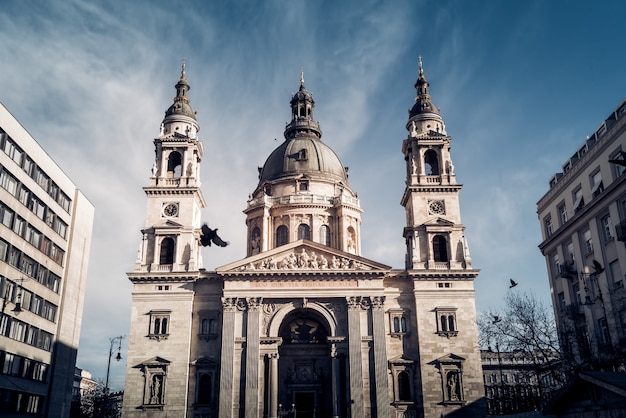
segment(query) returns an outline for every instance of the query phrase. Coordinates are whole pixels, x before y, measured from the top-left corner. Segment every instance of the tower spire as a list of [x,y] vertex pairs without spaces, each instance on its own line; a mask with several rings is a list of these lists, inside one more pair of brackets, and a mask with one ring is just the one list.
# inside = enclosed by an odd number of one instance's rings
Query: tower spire
[[322,135],[319,123],[315,121],[313,116],[315,103],[311,94],[304,86],[304,71],[301,67],[300,78],[300,84],[298,92],[293,95],[290,103],[292,110],[292,119],[287,125],[285,129],[284,135],[287,140],[291,139],[298,135],[312,136],[319,139]]

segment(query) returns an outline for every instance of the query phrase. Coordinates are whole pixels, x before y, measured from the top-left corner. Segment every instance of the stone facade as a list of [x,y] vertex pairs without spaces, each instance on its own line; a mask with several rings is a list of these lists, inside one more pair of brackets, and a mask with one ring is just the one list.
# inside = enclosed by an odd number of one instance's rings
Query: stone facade
[[409,133],[402,146],[407,166],[406,189],[401,203],[406,209],[407,264],[398,270],[361,256],[361,203],[348,184],[347,171],[335,153],[321,141],[322,131],[313,117],[315,103],[301,78],[299,91],[291,98],[292,121],[285,127],[285,140],[267,159],[245,210],[248,235],[247,257],[211,271],[202,270],[199,249],[203,239],[199,213],[204,206],[198,176],[202,147],[196,135],[199,127],[189,104],[184,69],[177,86],[178,95],[164,118],[161,136],[155,140],[156,162],[147,192],[148,206],[144,236],[134,272],[128,274],[134,287],[123,417],[193,416],[198,417],[396,417],[484,416],[484,396],[473,287],[478,271],[472,268],[460,215],[457,185],[449,153],[450,141],[437,108],[432,104],[420,62],[416,102],[406,127]]

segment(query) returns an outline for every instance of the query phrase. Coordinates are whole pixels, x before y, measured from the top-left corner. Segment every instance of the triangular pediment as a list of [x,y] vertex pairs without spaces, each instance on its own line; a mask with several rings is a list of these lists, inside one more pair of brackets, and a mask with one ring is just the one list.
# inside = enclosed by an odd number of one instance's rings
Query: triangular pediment
[[450,353],[446,355],[437,359],[438,363],[456,363],[461,362],[465,360],[463,357]]
[[424,223],[425,226],[447,226],[451,227],[455,225],[454,223],[450,221],[443,218],[437,217],[439,218],[431,219]]
[[403,364],[406,365],[410,364],[414,364],[417,362],[416,361],[403,355],[399,355],[389,360],[389,363],[395,365]]
[[389,271],[392,267],[359,256],[334,249],[324,245],[307,240],[299,240],[243,259],[218,268],[216,272],[222,274],[275,274],[279,272],[297,272],[301,274],[325,272],[323,271],[348,273],[369,272],[377,272],[382,274]]
[[167,219],[153,225],[152,228],[156,229],[163,228],[179,228],[183,227],[183,225],[179,223],[175,222],[170,219]]
[[171,363],[170,361],[165,359],[158,356],[155,356],[139,364],[145,366],[168,365]]

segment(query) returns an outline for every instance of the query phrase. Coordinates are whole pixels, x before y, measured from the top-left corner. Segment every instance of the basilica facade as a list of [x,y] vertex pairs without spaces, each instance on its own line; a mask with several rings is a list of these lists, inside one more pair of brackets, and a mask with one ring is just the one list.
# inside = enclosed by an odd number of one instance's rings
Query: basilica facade
[[291,119],[284,131],[284,140],[268,157],[244,209],[247,228],[247,257],[210,271],[202,267],[201,248],[206,241],[200,216],[205,204],[199,181],[203,146],[198,136],[199,126],[188,96],[189,88],[183,67],[174,102],[165,113],[159,137],[155,139],[155,162],[145,190],[147,198],[146,220],[135,268],[128,276],[133,285],[131,326],[123,410],[123,417],[267,418],[362,417],[396,418],[484,416],[484,396],[473,283],[479,272],[473,268],[460,215],[458,185],[450,153],[451,141],[438,108],[433,104],[420,61],[416,99],[406,124],[407,137],[397,141],[406,165],[405,190],[400,202],[407,212],[403,234],[406,245],[406,265],[398,270],[361,255],[361,206],[356,194],[349,185],[347,171],[334,151],[322,141],[322,131],[314,116],[315,103],[301,76],[299,89],[290,100]]

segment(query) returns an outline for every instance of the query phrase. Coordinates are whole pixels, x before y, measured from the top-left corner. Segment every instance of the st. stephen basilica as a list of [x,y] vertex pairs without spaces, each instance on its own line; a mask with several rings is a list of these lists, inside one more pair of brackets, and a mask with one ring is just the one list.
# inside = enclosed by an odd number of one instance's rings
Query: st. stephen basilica
[[[268,157],[244,209],[247,228],[247,257],[211,271],[203,269],[200,250],[212,231],[202,227],[201,213],[205,203],[199,182],[203,145],[198,137],[199,125],[190,104],[184,67],[176,86],[175,102],[166,110],[159,137],[154,139],[155,159],[145,190],[147,201],[145,225],[134,271],[127,274],[133,285],[131,326],[123,410],[124,418],[155,417],[225,418],[330,417],[426,418],[484,416],[482,375],[476,320],[474,285],[479,270],[473,269],[460,214],[459,191],[450,153],[451,140],[438,109],[432,101],[420,61],[416,100],[408,115],[406,138],[397,142],[406,164],[406,187],[400,201],[407,214],[403,234],[406,244],[406,263],[399,270],[361,256],[361,206],[356,194],[350,187],[345,166],[331,148],[323,142],[320,125],[314,118],[315,103],[301,78],[299,89],[290,100],[291,118],[284,131],[284,140]],[[242,207],[249,191],[241,191]]]

